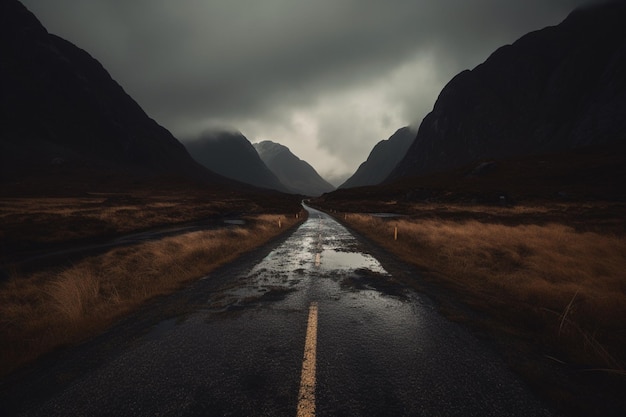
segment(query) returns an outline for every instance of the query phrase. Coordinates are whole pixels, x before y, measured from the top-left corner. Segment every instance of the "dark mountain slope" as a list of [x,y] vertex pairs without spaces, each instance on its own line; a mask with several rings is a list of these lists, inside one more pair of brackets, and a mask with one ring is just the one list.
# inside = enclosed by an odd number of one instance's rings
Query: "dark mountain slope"
[[186,142],[187,149],[196,161],[211,170],[223,176],[260,187],[286,192],[290,192],[263,162],[255,149],[247,138],[239,132],[218,132],[206,132],[197,140]]
[[[412,177],[407,177],[382,185],[340,189],[316,199],[315,203],[327,209],[351,212],[383,212],[414,213],[417,207],[452,204],[470,207],[474,205],[512,205],[573,204],[597,201],[612,202],[624,208],[626,193],[626,144],[614,144],[583,147],[563,152],[505,158],[467,165],[451,170]],[[626,229],[622,222],[614,228],[622,234]]]
[[295,193],[310,196],[317,196],[332,191],[336,188],[330,184],[321,177],[311,165],[295,156],[287,147],[271,141],[264,141],[254,144],[254,146],[262,160],[268,167],[279,179],[284,184]]
[[626,3],[617,1],[575,11],[561,24],[525,35],[513,44],[499,49],[486,61],[471,71],[464,71],[451,80],[442,91],[432,111],[422,122],[415,141],[404,158],[390,175],[389,180],[445,170],[484,159],[563,151],[589,145],[600,145],[624,140],[626,132]]
[[103,172],[130,172],[145,175],[170,175],[200,179],[222,180],[194,162],[181,143],[164,128],[148,117],[140,107],[110,76],[101,64],[84,51],[67,41],[48,33],[35,17],[16,0],[3,0],[0,4],[0,83],[0,149],[3,181],[35,174],[44,177],[63,168],[66,172],[91,173],[96,177]]
[[366,161],[362,163],[354,174],[338,188],[348,188],[362,186],[375,185],[381,183],[391,172],[402,159],[415,138],[416,132],[408,127],[403,127],[395,132],[389,139],[380,141],[371,151]]

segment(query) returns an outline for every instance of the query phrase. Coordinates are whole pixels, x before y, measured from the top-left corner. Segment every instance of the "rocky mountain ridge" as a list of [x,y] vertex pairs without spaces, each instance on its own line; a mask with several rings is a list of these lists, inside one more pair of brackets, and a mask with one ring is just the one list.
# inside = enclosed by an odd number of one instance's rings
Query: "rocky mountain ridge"
[[98,177],[123,172],[146,176],[173,176],[220,182],[224,179],[196,164],[184,147],[172,134],[149,117],[142,109],[109,74],[100,63],[86,52],[66,40],[48,33],[35,16],[16,0],[3,0],[0,4],[0,91],[0,181],[14,181],[27,175],[47,179],[61,171],[67,176],[91,176]]
[[370,153],[366,161],[361,164],[355,173],[337,188],[347,188],[363,186],[376,185],[385,180],[391,172],[402,159],[415,138],[416,133],[411,127],[404,127],[397,130],[389,139],[383,140],[376,144]]
[[291,192],[265,164],[249,140],[241,132],[213,131],[208,131],[195,140],[187,141],[185,145],[192,156],[197,162],[212,171],[229,178],[259,187],[285,192]]
[[559,25],[529,33],[511,45],[498,49],[482,64],[471,70],[463,71],[451,80],[440,93],[432,111],[422,121],[415,140],[404,158],[391,173],[387,181],[413,176],[439,172],[487,159],[565,151],[580,147],[614,143],[626,140],[626,24],[626,2],[614,1],[575,10]]

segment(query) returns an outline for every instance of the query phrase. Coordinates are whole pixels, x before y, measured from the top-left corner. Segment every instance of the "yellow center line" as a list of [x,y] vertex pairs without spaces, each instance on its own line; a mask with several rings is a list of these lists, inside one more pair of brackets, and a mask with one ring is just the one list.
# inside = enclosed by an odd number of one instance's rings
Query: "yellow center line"
[[310,306],[309,311],[302,370],[300,388],[298,398],[297,417],[315,417],[315,396],[316,374],[316,357],[317,335],[317,318],[318,308],[316,302],[312,302]]

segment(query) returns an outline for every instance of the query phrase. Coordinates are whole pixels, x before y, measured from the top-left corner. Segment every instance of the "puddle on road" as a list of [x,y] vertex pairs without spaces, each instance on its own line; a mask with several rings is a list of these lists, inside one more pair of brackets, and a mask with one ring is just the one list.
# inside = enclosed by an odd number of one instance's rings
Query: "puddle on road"
[[401,288],[379,262],[371,255],[363,252],[359,241],[343,226],[322,214],[313,214],[294,234],[243,275],[239,277],[230,288],[225,288],[217,294],[213,294],[207,302],[210,312],[230,312],[239,311],[246,308],[267,305],[265,301],[269,302],[280,301],[281,308],[297,305],[302,297],[310,297],[313,290],[319,297],[340,298],[344,294],[358,292],[375,292],[384,297],[398,297],[403,295]]
[[[278,309],[286,311],[299,311],[308,299],[343,301],[341,305],[385,317],[389,309],[400,308],[406,301],[405,291],[373,256],[362,251],[362,245],[346,228],[327,218],[322,220],[315,219],[301,226],[294,234],[248,270],[228,281],[221,289],[212,291],[206,295],[204,304],[198,311],[204,319],[210,321],[216,318],[236,318],[254,309]],[[144,337],[148,340],[158,339],[175,330],[181,319],[173,318],[156,324]]]
[[326,270],[357,270],[368,269],[374,273],[388,275],[387,271],[380,264],[376,259],[369,255],[358,252],[351,252],[339,251],[332,249],[325,249],[320,254],[319,268]]
[[341,288],[353,291],[373,291],[378,293],[403,299],[406,297],[405,287],[394,280],[392,276],[388,274],[383,274],[374,272],[368,269],[358,269],[344,278],[340,283]]

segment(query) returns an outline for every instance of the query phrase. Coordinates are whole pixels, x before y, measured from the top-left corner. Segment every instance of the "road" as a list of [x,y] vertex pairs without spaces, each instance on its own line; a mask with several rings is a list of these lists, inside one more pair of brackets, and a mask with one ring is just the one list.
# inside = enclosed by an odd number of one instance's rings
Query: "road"
[[385,266],[368,253],[366,245],[326,214],[309,208],[310,217],[290,236],[208,276],[180,292],[155,301],[99,337],[77,347],[65,349],[0,382],[0,414],[32,416],[480,416],[550,416],[549,412],[525,387],[486,343],[475,338],[470,331],[441,317],[429,299],[402,286],[394,278],[395,270],[405,268],[388,261]]

